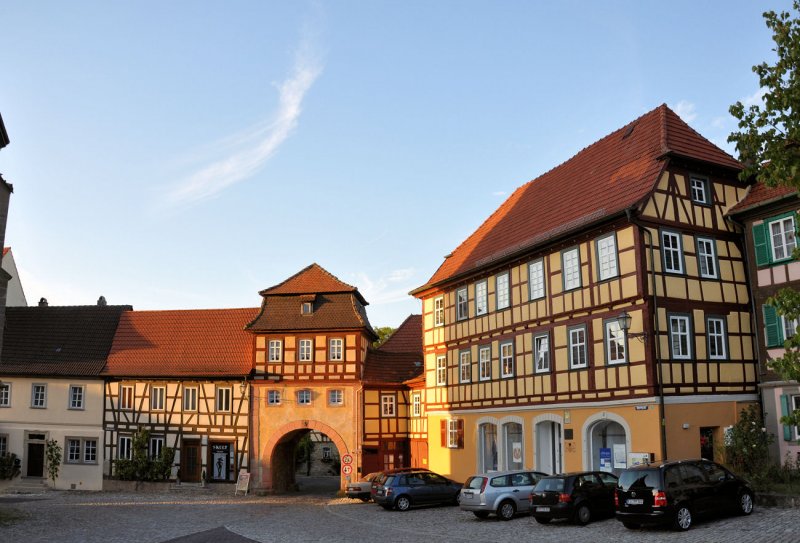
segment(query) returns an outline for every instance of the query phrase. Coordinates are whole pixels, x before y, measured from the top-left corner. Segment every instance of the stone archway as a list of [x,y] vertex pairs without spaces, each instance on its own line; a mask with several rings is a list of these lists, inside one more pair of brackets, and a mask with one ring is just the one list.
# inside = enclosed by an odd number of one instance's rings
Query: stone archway
[[[287,423],[272,434],[261,452],[261,460],[263,468],[261,484],[263,488],[271,490],[287,490],[294,481],[294,473],[293,446],[300,435],[313,430],[324,434],[330,438],[338,450],[340,457],[346,454],[352,454],[346,444],[337,431],[327,424],[313,420],[301,420]],[[340,489],[344,489],[346,485],[346,478],[340,474]]]

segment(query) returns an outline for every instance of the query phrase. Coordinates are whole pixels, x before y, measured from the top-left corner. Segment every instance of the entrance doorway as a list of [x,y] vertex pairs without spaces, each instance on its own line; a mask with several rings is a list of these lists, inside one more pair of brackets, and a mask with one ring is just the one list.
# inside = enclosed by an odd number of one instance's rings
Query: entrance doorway
[[562,472],[562,455],[561,424],[553,421],[544,421],[537,424],[535,429],[536,451],[536,470],[547,473],[556,474]]
[[589,431],[590,449],[590,469],[610,472],[618,475],[627,465],[627,438],[625,430],[618,422],[607,420],[601,420],[593,425]]
[[714,427],[700,427],[700,444],[701,458],[714,461]]
[[[278,440],[272,452],[270,462],[272,474],[272,490],[278,492],[297,491],[315,493],[334,493],[340,488],[342,477],[341,453],[337,444],[330,436],[318,431],[302,429],[290,431]],[[351,477],[358,477],[353,473],[353,468],[351,463]]]
[[27,466],[26,475],[29,477],[43,477],[44,473],[44,451],[45,445],[42,443],[28,443],[27,452]]
[[200,440],[192,440],[184,439],[182,443],[181,458],[181,473],[180,477],[181,481],[190,482],[200,482],[201,460],[201,447]]

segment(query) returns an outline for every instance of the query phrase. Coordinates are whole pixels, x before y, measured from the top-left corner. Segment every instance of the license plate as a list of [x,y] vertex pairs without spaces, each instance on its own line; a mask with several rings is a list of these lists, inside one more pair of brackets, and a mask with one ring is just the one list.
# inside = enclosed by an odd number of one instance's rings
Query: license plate
[[464,494],[465,498],[466,497],[472,498],[473,496],[473,492],[467,491],[465,491]]
[[383,495],[383,491],[379,490],[377,492],[376,490],[376,495],[382,496]]
[[643,499],[630,499],[626,500],[626,505],[642,505],[643,503]]
[[537,507],[536,510],[538,512],[550,512],[550,507]]

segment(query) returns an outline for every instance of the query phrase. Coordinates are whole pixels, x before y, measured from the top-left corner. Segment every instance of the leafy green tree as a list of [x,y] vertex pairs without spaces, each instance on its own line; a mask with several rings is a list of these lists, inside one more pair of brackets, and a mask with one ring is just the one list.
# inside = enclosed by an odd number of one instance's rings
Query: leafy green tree
[[769,452],[769,446],[775,438],[765,430],[759,407],[755,405],[751,405],[741,411],[739,420],[725,435],[725,457],[727,464],[735,470],[744,474],[759,482],[768,477],[772,464]]
[[385,326],[387,327],[380,327],[374,329],[379,338],[374,342],[373,342],[372,346],[376,348],[383,344],[394,333],[396,329],[391,327]]
[[52,482],[55,488],[55,482],[59,474],[63,454],[63,450],[59,443],[54,439],[46,441],[45,454],[47,462],[47,469],[48,475]]

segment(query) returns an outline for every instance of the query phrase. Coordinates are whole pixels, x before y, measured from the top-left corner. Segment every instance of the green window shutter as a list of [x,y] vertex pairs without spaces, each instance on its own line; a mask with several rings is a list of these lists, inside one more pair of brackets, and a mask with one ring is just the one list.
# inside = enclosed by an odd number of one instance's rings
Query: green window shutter
[[766,347],[778,347],[783,345],[783,336],[780,324],[781,324],[776,309],[770,305],[763,305],[762,308],[764,319],[766,342]]
[[757,266],[762,266],[770,264],[771,260],[771,255],[769,241],[766,226],[766,222],[758,225],[754,225],[752,229],[756,262]]
[[[780,396],[781,404],[781,413],[784,417],[790,414],[790,396],[785,394]],[[792,427],[787,425],[783,425],[783,437],[785,441],[792,441]]]

